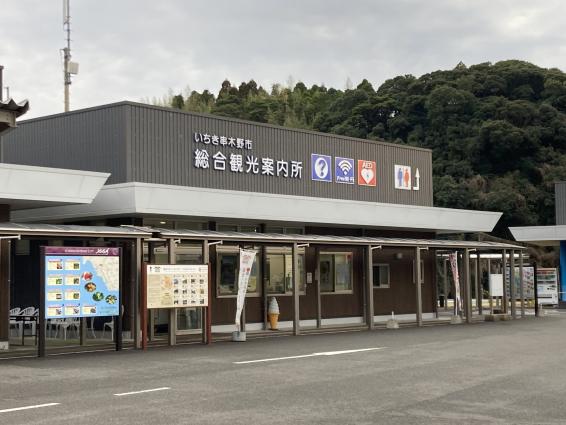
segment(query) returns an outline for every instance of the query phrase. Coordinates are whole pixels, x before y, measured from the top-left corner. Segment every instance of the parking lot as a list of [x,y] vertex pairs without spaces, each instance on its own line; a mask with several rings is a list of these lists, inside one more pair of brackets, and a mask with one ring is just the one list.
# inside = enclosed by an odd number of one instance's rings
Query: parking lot
[[564,424],[563,400],[566,396],[566,369],[564,365],[566,314],[555,313],[539,319],[532,317],[515,321],[452,326],[448,325],[390,330],[365,331],[249,340],[245,343],[221,342],[208,346],[194,345],[154,349],[144,353],[135,351],[76,354],[37,359],[0,360],[0,424],[183,424],[192,423],[215,424],[279,424],[302,423],[367,424]]

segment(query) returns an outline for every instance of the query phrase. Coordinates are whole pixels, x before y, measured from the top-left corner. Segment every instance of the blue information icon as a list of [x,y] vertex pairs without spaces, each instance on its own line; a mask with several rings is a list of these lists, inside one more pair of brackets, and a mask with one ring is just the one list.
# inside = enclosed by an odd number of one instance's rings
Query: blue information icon
[[332,173],[331,166],[332,160],[331,156],[325,155],[315,154],[311,154],[311,174],[312,180],[317,181],[321,181],[332,182]]
[[355,174],[354,160],[350,158],[335,157],[335,181],[338,183],[353,184],[355,183],[355,179],[354,172]]

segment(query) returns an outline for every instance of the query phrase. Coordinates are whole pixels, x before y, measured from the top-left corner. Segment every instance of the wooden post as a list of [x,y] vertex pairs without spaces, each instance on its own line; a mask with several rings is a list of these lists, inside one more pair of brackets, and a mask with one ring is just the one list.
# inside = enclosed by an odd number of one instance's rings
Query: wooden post
[[[170,308],[168,314],[169,312],[168,335],[168,345],[172,346],[176,345],[177,315],[177,308]],[[168,264],[176,264],[176,248],[174,239],[168,239]]]
[[374,301],[373,278],[373,254],[371,245],[366,246],[366,291],[367,295],[366,300],[366,322],[369,330],[372,330],[374,326]]
[[293,335],[300,335],[300,322],[299,289],[298,262],[298,249],[296,241],[292,247],[292,268],[293,290]]
[[465,294],[466,302],[466,306],[465,310],[466,320],[467,323],[472,323],[472,304],[471,289],[470,266],[470,261],[469,248],[465,248],[464,251],[463,263],[464,269]]
[[414,279],[416,287],[416,322],[419,327],[423,325],[422,314],[422,290],[420,280],[421,271],[421,267],[420,260],[421,260],[420,249],[419,247],[415,247],[415,256]]

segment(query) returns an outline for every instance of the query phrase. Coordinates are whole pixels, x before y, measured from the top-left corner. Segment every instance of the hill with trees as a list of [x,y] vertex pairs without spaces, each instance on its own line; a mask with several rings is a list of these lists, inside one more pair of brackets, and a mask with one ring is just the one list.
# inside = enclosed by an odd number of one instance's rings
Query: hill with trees
[[545,69],[526,62],[510,60],[496,63],[483,63],[468,67],[461,63],[451,70],[437,71],[420,76],[404,75],[389,79],[376,90],[366,79],[354,88],[342,90],[315,85],[307,87],[301,82],[289,84],[285,87],[276,84],[268,91],[251,81],[235,86],[225,80],[216,96],[207,90],[169,96],[163,103],[176,108],[298,128],[303,128],[355,137],[429,148],[433,150],[434,193],[436,206],[446,207],[503,211],[504,215],[498,226],[497,233],[506,237],[505,229],[509,226],[554,224],[554,181],[566,179],[566,74],[557,69]]

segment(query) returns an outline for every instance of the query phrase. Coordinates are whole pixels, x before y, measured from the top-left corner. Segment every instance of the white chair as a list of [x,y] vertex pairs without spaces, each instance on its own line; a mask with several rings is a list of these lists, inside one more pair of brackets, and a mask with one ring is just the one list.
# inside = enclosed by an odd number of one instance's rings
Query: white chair
[[89,317],[88,319],[89,323],[87,331],[88,330],[90,330],[93,338],[96,338],[96,335],[94,325],[94,317]]
[[110,330],[112,342],[114,339],[114,317],[111,318],[113,319],[109,322],[105,322],[103,327],[103,331],[102,338],[104,339],[105,334],[107,326]]
[[21,312],[21,308],[17,307],[15,308],[10,310],[9,314],[10,316],[10,336],[12,333],[12,327],[14,327],[15,328],[17,332],[16,336],[21,337],[22,332],[23,328],[22,324],[23,325],[22,321],[18,320],[12,317],[14,316],[18,316]]
[[[27,307],[21,311],[19,315],[22,316],[34,317],[38,318],[39,310],[34,307]],[[36,331],[36,323],[37,319],[29,321],[22,321],[22,332],[25,333],[26,326],[29,326],[31,330],[31,335],[35,335]]]

